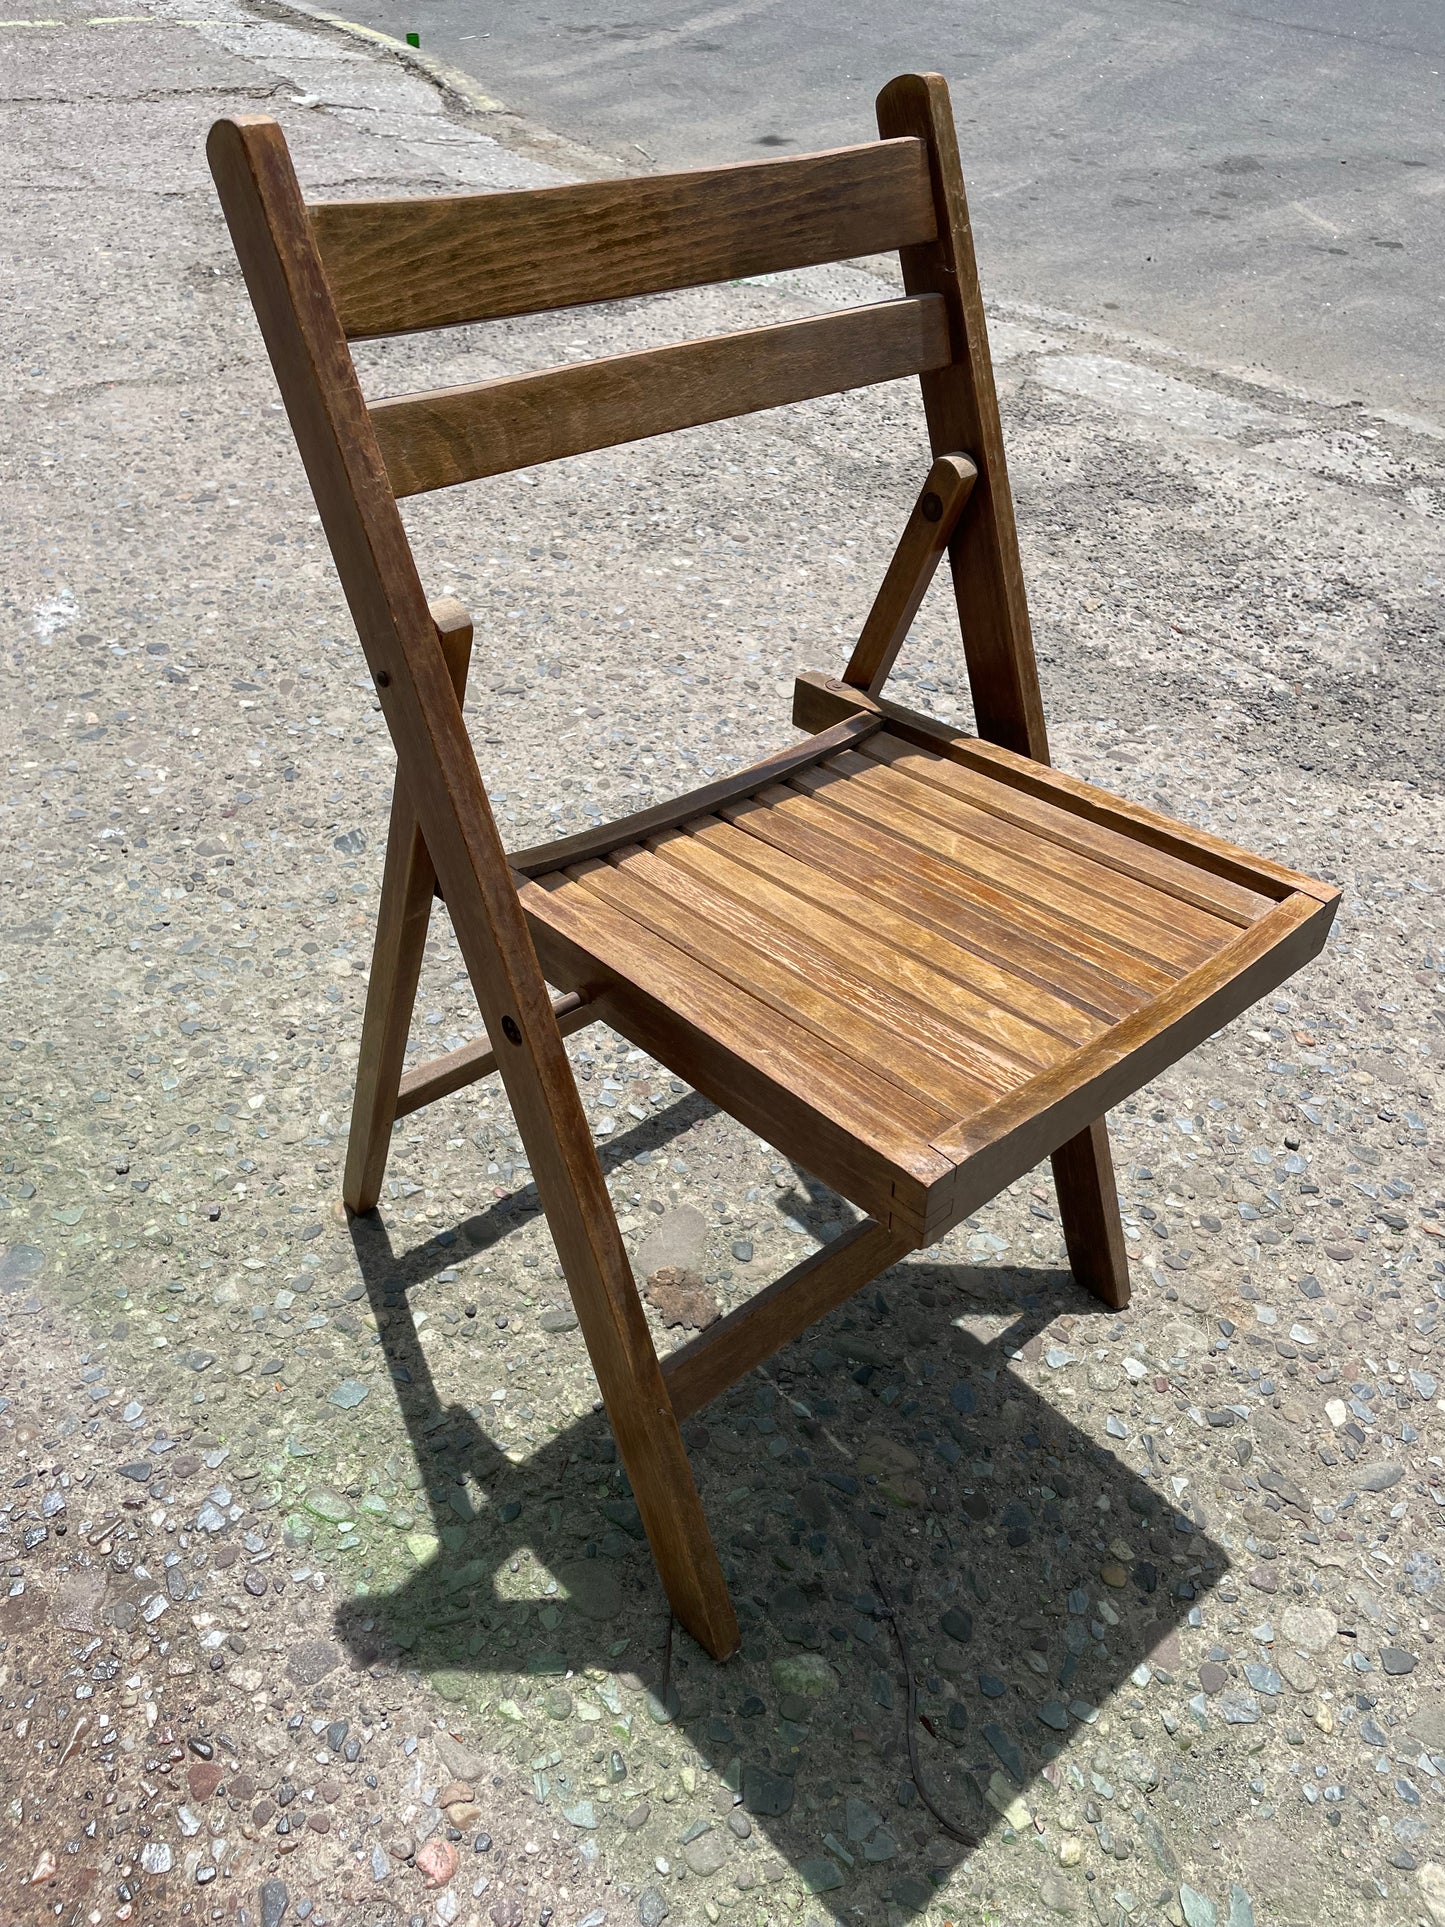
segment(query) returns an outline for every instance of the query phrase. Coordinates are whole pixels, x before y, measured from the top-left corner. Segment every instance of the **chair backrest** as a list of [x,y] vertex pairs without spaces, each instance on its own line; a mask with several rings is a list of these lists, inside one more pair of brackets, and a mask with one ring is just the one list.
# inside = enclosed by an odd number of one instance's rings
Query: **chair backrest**
[[[320,203],[307,210],[339,318],[350,340],[437,328],[642,295],[933,242],[938,230],[923,142],[907,137],[828,153],[663,177],[605,181],[550,189],[396,201]],[[635,439],[942,367],[952,359],[943,297],[927,294],[788,323],[373,404],[370,415],[392,487],[404,496]]]
[[[394,499],[691,426],[915,374],[921,378],[933,453],[968,453],[980,477],[950,548],[979,733],[1043,760],[1047,752],[984,321],[947,89],[939,76],[901,76],[879,95],[880,141],[838,150],[694,172],[495,193],[302,204],[279,128],[262,119],[217,123],[211,145],[213,167],[245,267],[242,233],[260,175],[238,201],[236,140],[273,177],[261,193],[267,225],[286,227],[294,294],[332,344],[557,310],[897,250],[904,268],[905,296],[806,319],[366,404],[351,364],[331,375],[350,391],[352,428]],[[295,425],[296,370],[266,332]]]

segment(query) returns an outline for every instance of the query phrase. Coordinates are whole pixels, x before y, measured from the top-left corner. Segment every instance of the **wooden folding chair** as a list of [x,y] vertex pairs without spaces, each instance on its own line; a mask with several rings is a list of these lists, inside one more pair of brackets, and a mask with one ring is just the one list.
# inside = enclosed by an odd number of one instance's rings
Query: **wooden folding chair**
[[[1103,1114],[1319,952],[1337,904],[1335,890],[1050,769],[980,294],[947,90],[941,77],[908,75],[879,96],[877,144],[734,167],[517,192],[305,205],[279,125],[260,117],[218,121],[208,142],[212,171],[399,761],[345,1183],[346,1203],[363,1212],[377,1201],[393,1119],[495,1070],[502,1075],[660,1575],[679,1620],[716,1657],[735,1650],[737,1626],[678,1424],[906,1253],[928,1245],[1048,1154],[1075,1277],[1112,1307],[1127,1302],[1127,1266]],[[921,381],[934,461],[843,678],[799,677],[793,720],[815,734],[742,773],[621,821],[511,856],[503,850],[461,711],[472,629],[459,606],[428,608],[396,498],[654,434],[913,374]],[[863,1222],[659,1362],[561,1038],[601,1018],[866,1212]],[[906,296],[776,326],[367,405],[347,341],[529,313],[889,251],[900,251]],[[979,735],[969,738],[884,699],[881,691],[940,556],[951,563]],[[446,901],[489,1040],[402,1076],[404,1048],[435,885]]]

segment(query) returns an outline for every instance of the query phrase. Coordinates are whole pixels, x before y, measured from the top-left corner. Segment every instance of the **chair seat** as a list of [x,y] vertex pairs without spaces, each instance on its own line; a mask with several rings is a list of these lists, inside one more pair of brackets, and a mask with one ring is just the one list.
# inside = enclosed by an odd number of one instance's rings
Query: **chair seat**
[[1051,771],[962,738],[942,750],[880,728],[732,802],[522,884],[523,901],[552,981],[590,992],[609,1021],[881,1221],[926,1243],[1291,972],[1323,942],[1333,905],[1294,889],[1301,880],[1169,825]]

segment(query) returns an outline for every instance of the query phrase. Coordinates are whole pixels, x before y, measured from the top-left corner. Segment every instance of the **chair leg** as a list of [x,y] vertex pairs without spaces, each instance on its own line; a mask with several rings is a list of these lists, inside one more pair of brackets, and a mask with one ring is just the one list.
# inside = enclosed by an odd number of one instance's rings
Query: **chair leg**
[[[691,1636],[716,1659],[727,1659],[739,1645],[737,1621],[632,1272],[588,1134],[569,1154],[563,1137],[523,1121],[522,1134],[539,1181],[542,1200],[615,1440],[672,1610]],[[590,1211],[585,1208],[590,1190],[597,1200]],[[578,1103],[576,1121],[586,1130]]]
[[409,1030],[423,958],[436,878],[426,846],[400,776],[393,799],[378,918],[362,1032],[343,1186],[344,1201],[355,1213],[370,1211],[377,1202],[384,1176]]
[[1129,1270],[1106,1122],[1102,1117],[1052,1155],[1052,1164],[1064,1236],[1071,1267],[1078,1282],[1115,1310],[1125,1309],[1130,1299]]
[[[738,1649],[740,1637],[725,1578],[676,1419],[666,1395],[650,1337],[644,1334],[651,1372],[621,1373],[611,1391],[599,1371],[599,1384],[622,1462],[629,1478],[656,1565],[674,1614],[691,1636],[717,1660],[725,1660]],[[642,1380],[656,1374],[656,1394]]]
[[[399,769],[394,787],[379,911],[364,1017],[343,1186],[344,1202],[356,1213],[371,1211],[380,1196],[437,878]],[[470,617],[460,603],[448,597],[429,606],[458,701],[464,696],[473,634]]]

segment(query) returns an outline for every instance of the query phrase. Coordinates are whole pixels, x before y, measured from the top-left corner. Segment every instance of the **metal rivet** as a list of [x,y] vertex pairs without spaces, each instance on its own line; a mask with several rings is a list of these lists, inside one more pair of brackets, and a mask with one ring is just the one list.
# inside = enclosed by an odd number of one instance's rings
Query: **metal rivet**
[[377,688],[385,688],[389,686],[390,679],[389,674],[385,669],[380,669],[375,672],[374,680]]
[[943,512],[943,502],[937,493],[930,491],[923,496],[920,506],[922,514],[925,520],[935,523],[941,520]]
[[502,1020],[502,1031],[507,1040],[514,1045],[520,1045],[522,1041],[522,1033],[515,1019],[508,1014]]

